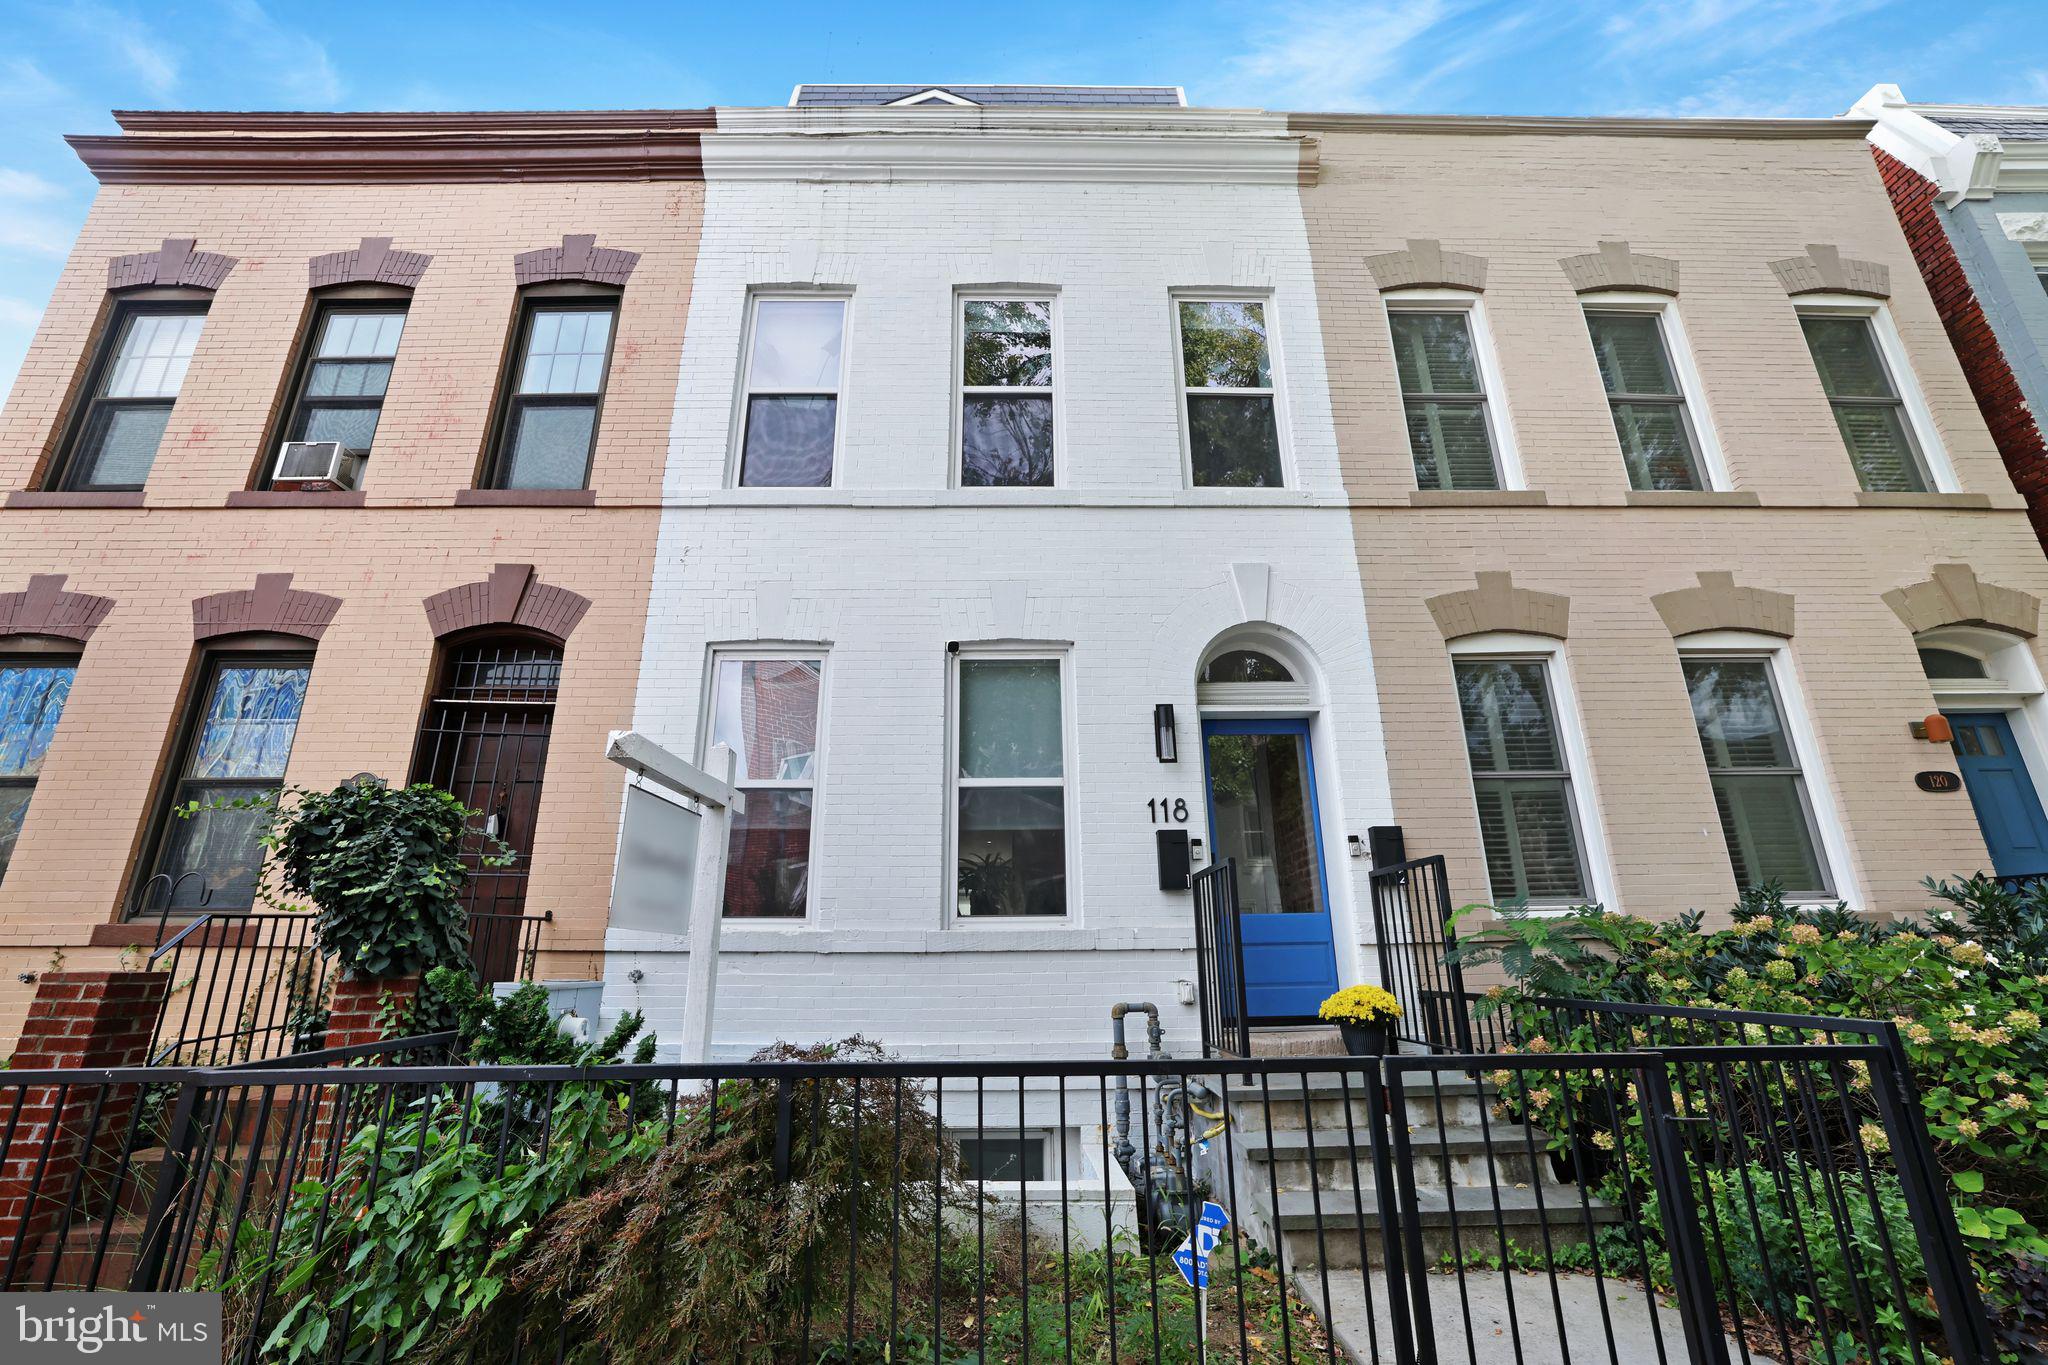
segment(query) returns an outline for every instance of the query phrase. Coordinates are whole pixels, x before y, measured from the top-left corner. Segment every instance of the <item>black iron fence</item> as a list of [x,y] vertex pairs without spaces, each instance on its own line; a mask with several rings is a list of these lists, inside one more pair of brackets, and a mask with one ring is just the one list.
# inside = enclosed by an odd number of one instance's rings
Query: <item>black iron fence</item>
[[[658,1345],[662,1358],[767,1361],[1658,1361],[1991,1361],[1994,1357],[1911,1100],[1882,1045],[1815,1041],[1501,1056],[1012,1063],[762,1062],[724,1066],[257,1068],[0,1073],[0,1273],[9,1287],[221,1289],[236,1360],[554,1360]],[[1207,1292],[1190,1288],[1175,1263],[1211,1205]]]
[[1374,868],[1368,877],[1382,984],[1400,1000],[1405,1010],[1396,1030],[1398,1040],[1443,1052],[1492,1050],[1488,1044],[1499,1041],[1474,1033],[1475,1010],[1483,1015],[1484,997],[1466,989],[1461,969],[1448,955],[1457,941],[1445,859],[1439,854]]
[[1208,1057],[1223,1052],[1237,1057],[1250,1055],[1250,1029],[1235,858],[1194,873],[1190,879],[1195,915],[1199,1011],[1203,1056]]
[[[173,929],[168,919],[159,919],[158,943],[147,958],[148,967],[170,974],[170,993],[154,1031],[147,1055],[152,1065],[220,1066],[247,1060],[284,1057],[324,1046],[329,991],[336,974],[334,961],[314,940],[311,915],[260,911],[208,911]],[[477,913],[470,915],[471,961],[482,981],[530,980],[534,975],[543,925],[552,922],[552,912],[536,916]]]

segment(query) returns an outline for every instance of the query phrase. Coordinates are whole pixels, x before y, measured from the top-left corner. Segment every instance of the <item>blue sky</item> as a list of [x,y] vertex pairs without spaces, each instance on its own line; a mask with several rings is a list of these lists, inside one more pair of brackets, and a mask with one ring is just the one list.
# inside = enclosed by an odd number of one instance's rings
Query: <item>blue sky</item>
[[1827,115],[1840,112],[1875,82],[1899,83],[1913,100],[2048,103],[2048,11],[2039,0],[1995,0],[1952,9],[1926,0],[1663,0],[1635,5],[1526,0],[1304,0],[1226,4],[1041,0],[1029,7],[962,4],[644,4],[628,0],[564,11],[558,3],[357,0],[347,7],[254,0],[154,0],[148,7],[116,0],[0,0],[0,393],[9,386],[95,186],[60,138],[63,133],[113,131],[110,108],[308,109],[553,108],[782,104],[796,81],[998,81],[1183,84],[1192,103],[1274,108],[1553,114]]

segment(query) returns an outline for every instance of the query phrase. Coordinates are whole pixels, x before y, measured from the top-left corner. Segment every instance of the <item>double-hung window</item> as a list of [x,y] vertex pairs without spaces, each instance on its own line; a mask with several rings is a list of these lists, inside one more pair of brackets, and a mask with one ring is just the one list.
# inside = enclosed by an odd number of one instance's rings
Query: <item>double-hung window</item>
[[714,668],[710,742],[729,746],[738,758],[735,784],[745,793],[747,809],[731,821],[724,912],[727,917],[802,918],[809,904],[823,659],[815,656],[719,657]]
[[1899,385],[1885,357],[1871,313],[1801,311],[1800,323],[1838,427],[1864,491],[1913,493],[1929,491],[1932,482]]
[[63,464],[60,487],[83,491],[134,491],[144,487],[206,318],[203,304],[137,303],[118,307],[69,453]]
[[1067,904],[1067,818],[1062,663],[1058,657],[968,656],[956,661],[955,803],[956,903],[960,916],[1053,916],[1065,914]]
[[1588,898],[1588,883],[1566,750],[1562,740],[1547,659],[1538,658],[1461,658],[1454,661],[1454,672],[1492,894],[1499,903],[1576,903]]
[[1684,491],[1707,489],[1695,424],[1673,360],[1665,309],[1586,309],[1586,319],[1631,488],[1642,491]]
[[173,909],[245,908],[254,902],[263,854],[261,839],[267,813],[258,805],[232,806],[229,802],[261,802],[281,790],[313,665],[309,654],[224,653],[208,657],[202,668],[161,809],[146,870],[158,886],[138,888],[137,905],[154,911],[168,903]]
[[963,487],[1002,486],[1051,486],[1054,481],[1055,435],[1054,410],[1053,303],[1048,299],[965,298],[961,302],[961,339],[960,480]]
[[1689,655],[1682,659],[1685,680],[1737,886],[1745,891],[1773,882],[1791,896],[1824,896],[1832,892],[1798,755],[1788,730],[1769,658]]
[[324,304],[316,318],[285,441],[337,442],[352,453],[367,454],[371,448],[405,322],[405,306],[394,302]]
[[847,300],[840,297],[759,297],[753,298],[753,316],[747,356],[738,483],[749,487],[826,487],[832,484],[838,435],[837,412],[842,376],[843,340]]
[[34,791],[44,756],[53,738],[73,682],[76,664],[68,660],[35,660],[0,656],[0,879],[4,879]]
[[1279,487],[1284,483],[1278,422],[1277,393],[1268,336],[1268,304],[1262,300],[1178,298],[1176,308],[1191,481],[1195,487]]
[[617,299],[540,295],[526,301],[514,351],[490,486],[508,489],[583,489],[587,484],[617,315]]
[[1389,321],[1418,487],[1425,490],[1481,490],[1501,487],[1488,401],[1470,310],[1390,306]]

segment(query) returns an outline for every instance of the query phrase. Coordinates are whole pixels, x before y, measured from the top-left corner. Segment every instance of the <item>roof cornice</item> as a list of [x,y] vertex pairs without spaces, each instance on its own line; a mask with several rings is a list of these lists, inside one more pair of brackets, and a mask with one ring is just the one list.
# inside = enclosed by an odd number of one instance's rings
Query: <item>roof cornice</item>
[[391,112],[114,110],[112,116],[119,127],[131,133],[279,133],[400,132],[419,133],[508,130],[666,130],[701,129],[716,126],[712,109],[678,109],[530,111],[427,111]]
[[703,162],[697,130],[669,127],[596,131],[357,133],[310,131],[292,137],[195,132],[66,138],[88,168],[104,184],[189,183],[450,183],[701,179]]
[[1939,125],[1908,104],[1898,85],[1880,84],[1868,91],[1851,110],[1875,120],[1868,130],[1868,141],[1936,185],[1942,204],[1951,207],[1965,199],[1987,199],[1999,188],[2022,188],[2020,184],[2007,184],[2002,164],[2007,153],[1999,138],[1984,133],[1961,134]]
[[717,180],[1182,182],[1298,185],[1314,181],[1318,164],[1315,140],[1290,131],[1282,117],[1255,110],[964,108],[928,105],[909,108],[833,108],[717,109],[718,130],[703,134],[705,178]]
[[1413,115],[1366,113],[1293,113],[1286,115],[1289,128],[1311,132],[1392,132],[1426,134],[1488,135],[1556,134],[1603,136],[1770,140],[1861,138],[1869,131],[1870,120],[1858,118],[1780,119],[1654,118],[1458,115]]

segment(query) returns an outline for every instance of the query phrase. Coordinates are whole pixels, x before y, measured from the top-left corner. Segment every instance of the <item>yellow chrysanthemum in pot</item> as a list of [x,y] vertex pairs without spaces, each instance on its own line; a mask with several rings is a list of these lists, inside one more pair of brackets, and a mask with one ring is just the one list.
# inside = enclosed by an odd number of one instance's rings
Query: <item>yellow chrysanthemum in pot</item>
[[1348,1052],[1355,1056],[1382,1055],[1391,1050],[1392,1023],[1403,1016],[1402,1006],[1391,993],[1377,986],[1362,984],[1342,989],[1322,1002],[1318,1012],[1321,1019],[1338,1025]]

